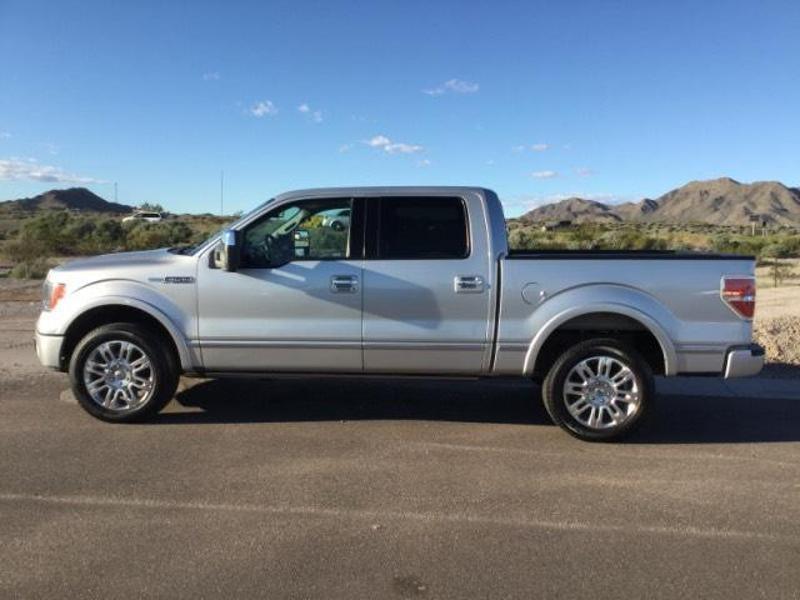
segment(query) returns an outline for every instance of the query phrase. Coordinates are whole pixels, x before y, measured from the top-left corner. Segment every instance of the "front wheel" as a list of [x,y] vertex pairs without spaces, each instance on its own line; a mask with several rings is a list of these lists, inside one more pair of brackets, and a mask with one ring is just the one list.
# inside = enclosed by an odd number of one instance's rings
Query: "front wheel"
[[149,328],[133,323],[116,323],[100,327],[90,332],[80,341],[72,354],[69,370],[73,393],[82,407],[93,416],[104,421],[122,422],[141,420],[156,413],[167,404],[174,394],[178,382],[179,372],[176,359],[159,334]]
[[575,345],[560,356],[549,371],[542,385],[542,394],[545,407],[553,422],[577,438],[588,441],[611,441],[620,439],[636,428],[649,408],[654,392],[654,382],[652,372],[645,360],[632,348],[614,339],[593,339]]

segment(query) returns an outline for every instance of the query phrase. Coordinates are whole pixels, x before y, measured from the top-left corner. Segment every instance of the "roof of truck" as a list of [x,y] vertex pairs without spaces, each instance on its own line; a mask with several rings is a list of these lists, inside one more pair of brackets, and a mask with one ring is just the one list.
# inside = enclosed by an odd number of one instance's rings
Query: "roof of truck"
[[276,200],[281,201],[300,197],[305,198],[317,196],[331,196],[356,197],[409,195],[414,196],[477,193],[489,192],[487,188],[468,186],[379,186],[375,187],[335,187],[302,189],[285,192],[276,196]]

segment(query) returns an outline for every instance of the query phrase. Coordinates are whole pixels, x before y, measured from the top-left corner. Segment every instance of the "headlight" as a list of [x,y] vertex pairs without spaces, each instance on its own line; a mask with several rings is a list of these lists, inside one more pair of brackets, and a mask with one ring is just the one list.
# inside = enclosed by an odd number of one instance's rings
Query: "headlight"
[[43,309],[47,311],[54,309],[59,301],[65,296],[66,288],[65,284],[61,283],[55,283],[48,280],[45,280],[42,291],[42,299]]

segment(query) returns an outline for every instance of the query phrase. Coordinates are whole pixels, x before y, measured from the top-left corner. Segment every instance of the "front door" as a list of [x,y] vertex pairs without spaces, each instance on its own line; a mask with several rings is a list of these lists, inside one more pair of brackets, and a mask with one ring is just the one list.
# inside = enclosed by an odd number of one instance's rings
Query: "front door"
[[210,371],[289,371],[358,372],[362,371],[361,332],[362,302],[362,261],[350,253],[350,217],[343,218],[343,212],[351,209],[351,199],[316,199],[287,203],[274,208],[246,226],[242,232],[242,266],[236,273],[210,267],[208,261],[201,261],[198,273],[199,313],[198,335],[205,368]]

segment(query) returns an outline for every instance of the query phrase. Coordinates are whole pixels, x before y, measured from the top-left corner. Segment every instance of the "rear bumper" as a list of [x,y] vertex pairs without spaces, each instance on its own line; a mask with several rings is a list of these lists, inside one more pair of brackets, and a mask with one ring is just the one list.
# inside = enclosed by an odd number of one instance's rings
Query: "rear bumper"
[[61,349],[63,341],[63,336],[57,335],[46,335],[36,331],[35,336],[35,347],[38,358],[42,365],[54,369],[61,369],[60,359]]
[[728,349],[725,360],[724,371],[724,378],[744,377],[754,375],[759,373],[763,367],[765,360],[765,353],[763,348],[755,343],[747,346],[739,346]]

